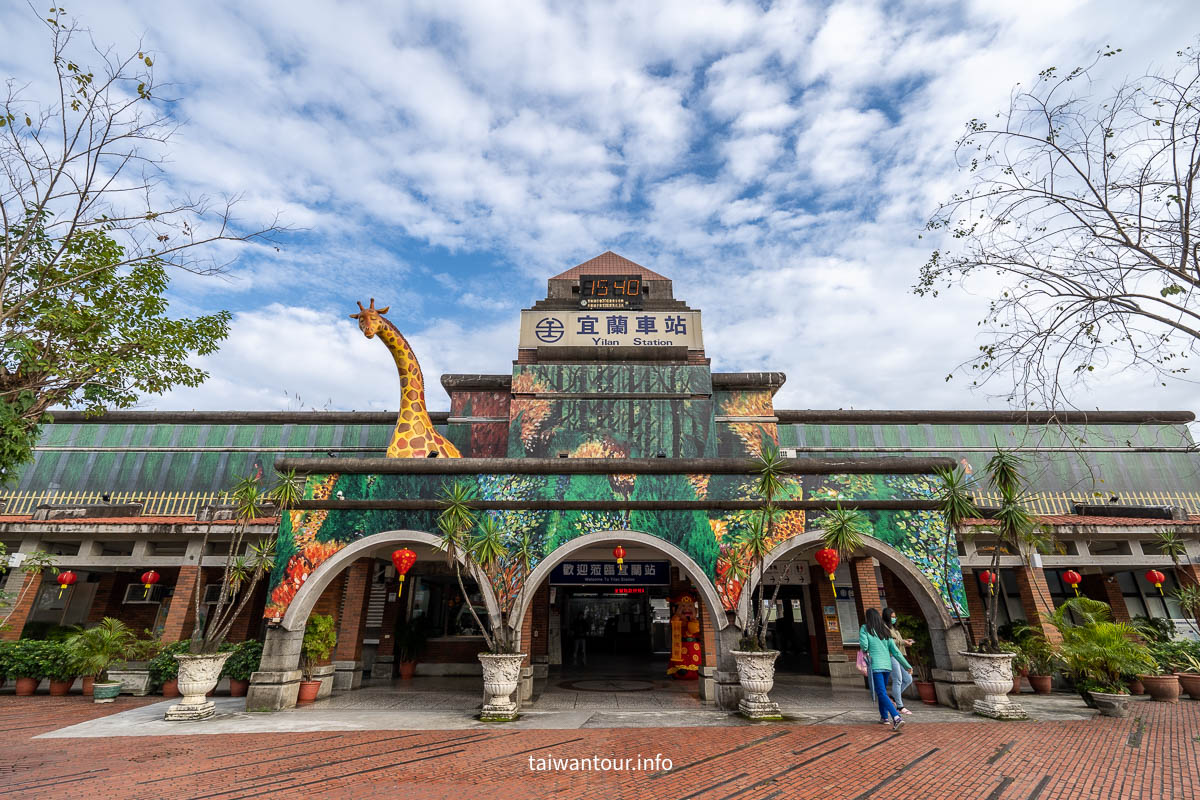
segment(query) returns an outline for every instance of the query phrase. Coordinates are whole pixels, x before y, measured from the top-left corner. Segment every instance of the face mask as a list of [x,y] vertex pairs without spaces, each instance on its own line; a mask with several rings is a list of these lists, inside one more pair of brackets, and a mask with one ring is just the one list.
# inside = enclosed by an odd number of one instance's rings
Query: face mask
[[895,624],[897,622],[897,618],[896,617],[892,617],[890,621],[892,623],[890,624]]

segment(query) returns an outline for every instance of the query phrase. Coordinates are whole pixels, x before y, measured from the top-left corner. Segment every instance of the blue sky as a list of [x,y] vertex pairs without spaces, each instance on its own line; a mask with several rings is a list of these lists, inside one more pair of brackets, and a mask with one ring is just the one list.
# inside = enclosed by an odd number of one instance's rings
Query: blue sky
[[[798,408],[968,408],[1002,404],[944,376],[972,353],[984,298],[959,291],[931,301],[908,293],[931,244],[916,238],[927,215],[957,184],[951,146],[963,123],[1003,108],[1012,88],[1048,66],[1075,67],[1107,44],[1124,48],[1102,80],[1165,65],[1200,31],[1200,7],[1187,3],[1067,2],[615,2],[246,3],[158,3],[109,0],[68,7],[103,42],[151,51],[159,81],[171,83],[182,128],[172,144],[165,191],[243,195],[239,213],[248,222],[280,214],[295,230],[279,251],[249,246],[225,279],[179,275],[171,290],[177,312],[235,311],[233,333],[220,354],[202,361],[213,376],[204,387],[145,400],[146,408],[394,408],[398,384],[383,346],[363,339],[346,315],[373,296],[414,344],[430,379],[444,372],[507,372],[515,355],[518,311],[544,295],[546,278],[609,248],[674,279],[676,295],[703,310],[706,346],[716,370],[782,369],[789,377],[776,406]],[[2,73],[33,83],[46,75],[45,38],[32,11],[10,2],[0,10]],[[1103,378],[1079,406],[1185,408],[1193,404],[1188,384],[1156,389],[1148,378]],[[431,379],[430,406],[445,409],[446,397]]]

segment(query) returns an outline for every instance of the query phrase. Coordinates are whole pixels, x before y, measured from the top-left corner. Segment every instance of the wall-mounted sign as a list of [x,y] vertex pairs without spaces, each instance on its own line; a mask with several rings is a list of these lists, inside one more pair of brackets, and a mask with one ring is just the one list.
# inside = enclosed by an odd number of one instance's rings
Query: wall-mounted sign
[[648,347],[669,346],[684,346],[692,350],[703,350],[699,311],[672,312],[648,311],[589,310],[585,311],[522,311],[519,348],[571,346],[581,347],[622,346]]
[[569,560],[560,564],[553,569],[550,576],[550,583],[560,585],[670,585],[670,561],[627,561],[619,568],[615,560],[597,561],[575,561]]

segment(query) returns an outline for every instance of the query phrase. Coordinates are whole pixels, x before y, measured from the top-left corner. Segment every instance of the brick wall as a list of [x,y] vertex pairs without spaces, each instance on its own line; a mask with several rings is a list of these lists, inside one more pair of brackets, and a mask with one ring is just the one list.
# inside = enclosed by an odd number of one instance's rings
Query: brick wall
[[811,616],[813,623],[811,629],[815,634],[816,643],[815,664],[821,673],[828,674],[828,668],[824,657],[831,655],[844,655],[846,651],[841,642],[840,627],[837,631],[827,632],[825,623],[824,606],[836,606],[836,597],[827,576],[818,565],[810,565],[812,607]]
[[369,584],[374,559],[359,559],[344,572],[345,576],[342,600],[337,618],[338,641],[333,656],[335,660],[356,661],[361,660],[362,646],[365,626]]
[[866,612],[871,609],[882,610],[882,606],[877,577],[872,558],[865,558],[851,559],[850,570],[855,600],[859,618],[863,623],[866,619]]
[[544,663],[548,657],[548,645],[550,610],[549,605],[549,588],[548,583],[543,583],[534,594],[530,610],[525,617],[532,621],[531,630],[533,637],[527,644],[523,638],[523,646],[528,648],[534,662]]
[[8,619],[9,629],[0,632],[0,640],[9,641],[15,641],[19,639],[25,624],[31,612],[44,578],[40,572],[23,576],[18,586],[14,587],[13,593],[20,597]]

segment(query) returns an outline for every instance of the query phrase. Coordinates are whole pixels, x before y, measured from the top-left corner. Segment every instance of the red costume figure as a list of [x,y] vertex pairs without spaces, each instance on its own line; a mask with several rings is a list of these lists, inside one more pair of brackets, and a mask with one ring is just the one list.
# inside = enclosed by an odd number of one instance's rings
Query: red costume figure
[[700,637],[700,628],[695,597],[690,594],[680,594],[670,600],[676,608],[671,620],[672,648],[667,674],[681,680],[697,680],[702,661]]

